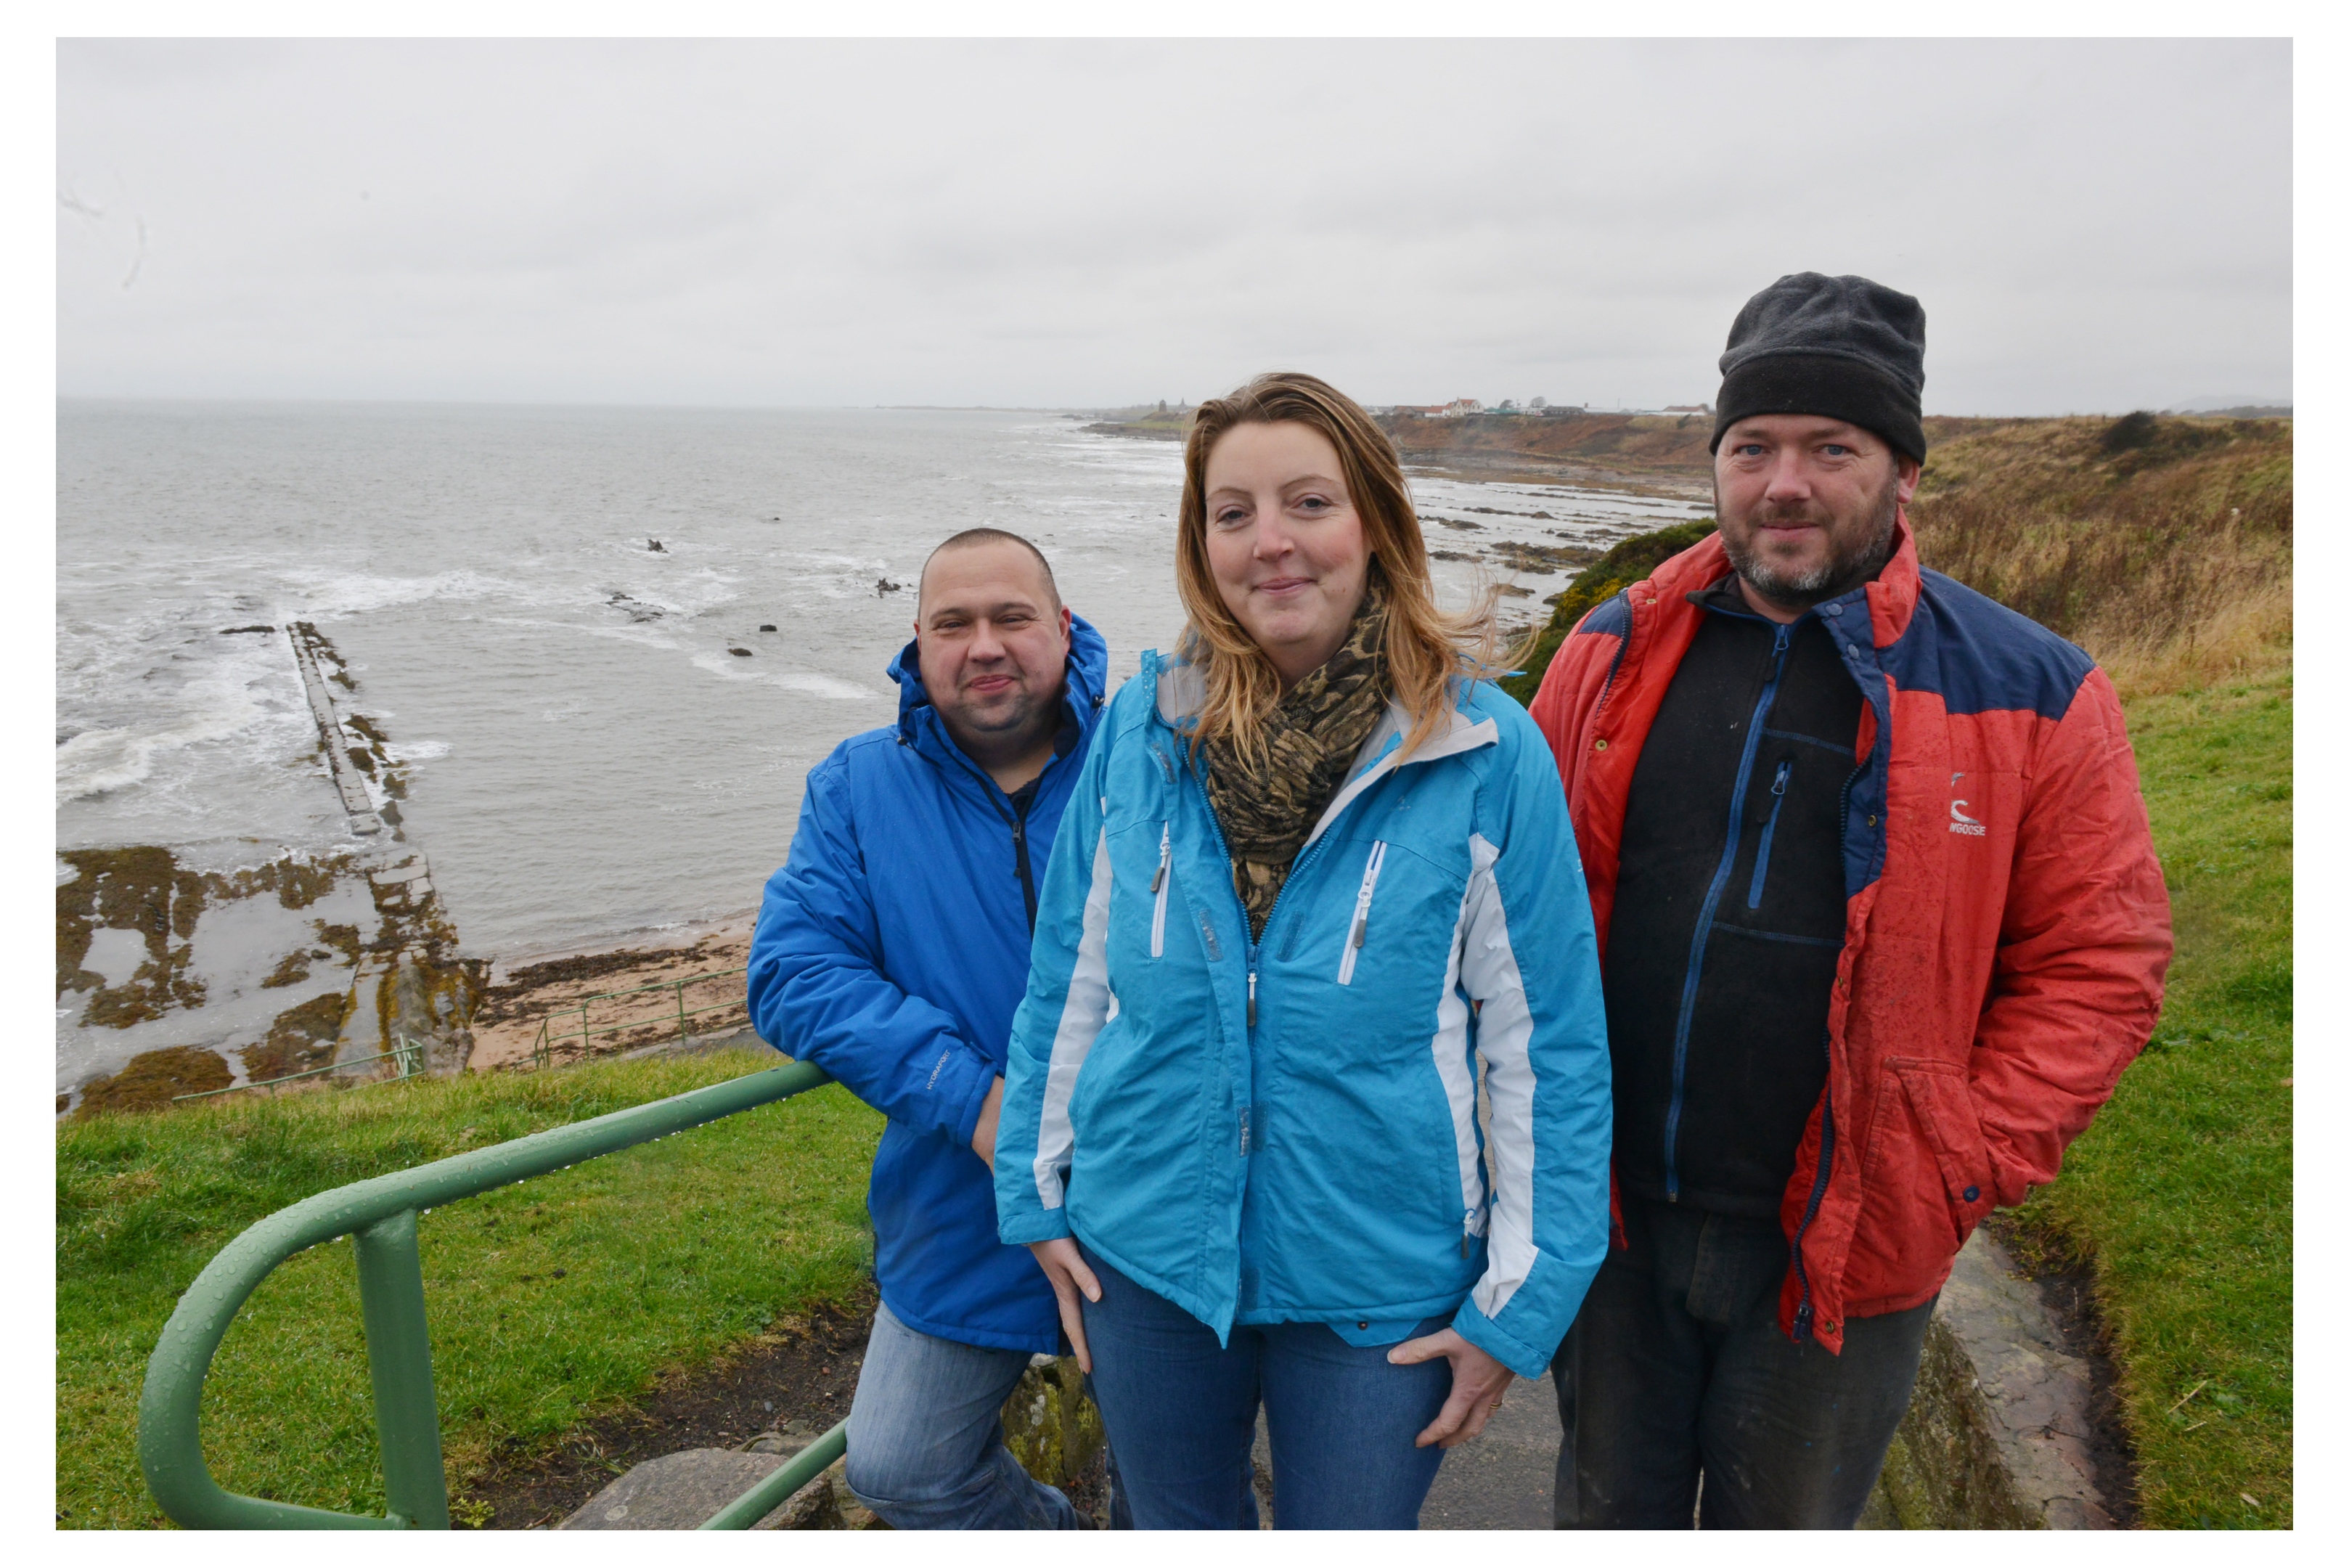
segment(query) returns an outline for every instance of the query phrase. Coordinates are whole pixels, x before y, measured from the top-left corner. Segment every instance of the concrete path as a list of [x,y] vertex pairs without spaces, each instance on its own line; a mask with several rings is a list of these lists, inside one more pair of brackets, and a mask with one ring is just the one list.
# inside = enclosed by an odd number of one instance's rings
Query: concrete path
[[1514,1381],[1504,1404],[1477,1438],[1449,1451],[1420,1514],[1422,1530],[1549,1530],[1554,1528],[1552,1511],[1555,1472],[1561,1434],[1553,1377],[1547,1374],[1536,1382]]
[[[1449,1450],[1420,1513],[1422,1530],[1553,1530],[1552,1503],[1556,1464],[1561,1435],[1553,1378],[1547,1374],[1537,1382],[1513,1382],[1504,1406],[1477,1438]],[[1260,1414],[1254,1457],[1260,1475],[1270,1473],[1268,1441]]]

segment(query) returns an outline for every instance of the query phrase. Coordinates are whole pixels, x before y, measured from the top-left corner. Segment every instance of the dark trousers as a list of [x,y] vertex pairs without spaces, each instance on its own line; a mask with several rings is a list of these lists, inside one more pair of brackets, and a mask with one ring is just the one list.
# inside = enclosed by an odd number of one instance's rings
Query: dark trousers
[[1779,1328],[1777,1304],[1789,1250],[1776,1220],[1733,1217],[1626,1197],[1622,1207],[1628,1251],[1609,1251],[1553,1366],[1565,1435],[1557,1465],[1555,1511],[1557,1528],[1690,1529],[1696,1512],[1702,1475],[1702,1528],[1849,1529],[1861,1513],[1913,1389],[1932,1303],[1889,1315],[1847,1319],[1842,1354],[1792,1340]]

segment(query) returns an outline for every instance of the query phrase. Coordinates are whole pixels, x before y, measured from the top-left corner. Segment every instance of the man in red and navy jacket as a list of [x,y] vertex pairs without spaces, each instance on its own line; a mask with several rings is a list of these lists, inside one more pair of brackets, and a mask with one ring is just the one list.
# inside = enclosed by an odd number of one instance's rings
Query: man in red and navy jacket
[[1930,1312],[1963,1241],[1986,1214],[2046,1182],[2154,1027],[2171,946],[2168,901],[2116,692],[2085,652],[1920,563],[1904,513],[1922,469],[1923,311],[1915,299],[1862,277],[1785,276],[1748,302],[1730,331],[1713,440],[1718,532],[1588,614],[1553,659],[1531,711],[1556,751],[1595,909],[1615,1078],[1616,1241],[1555,1365],[1565,1430],[1556,1508],[1561,1526],[1688,1528],[1701,1487],[1703,1527],[1849,1527],[1858,1517],[1912,1390]]

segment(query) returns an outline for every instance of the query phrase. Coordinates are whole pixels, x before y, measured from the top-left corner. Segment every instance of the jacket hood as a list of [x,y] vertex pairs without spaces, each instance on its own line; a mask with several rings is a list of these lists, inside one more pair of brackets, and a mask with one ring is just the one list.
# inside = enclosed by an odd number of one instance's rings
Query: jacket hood
[[[1107,680],[1107,647],[1105,639],[1091,623],[1071,612],[1071,646],[1067,660],[1063,702],[1063,715],[1089,733],[1102,702]],[[898,685],[900,695],[898,727],[901,737],[909,744],[918,741],[924,711],[936,714],[920,675],[917,639],[905,644],[887,666],[887,674]]]

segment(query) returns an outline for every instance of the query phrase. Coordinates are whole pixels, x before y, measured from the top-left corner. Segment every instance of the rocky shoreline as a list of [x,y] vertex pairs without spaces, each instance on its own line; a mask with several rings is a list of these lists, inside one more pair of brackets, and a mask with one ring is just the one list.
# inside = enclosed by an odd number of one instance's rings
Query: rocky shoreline
[[526,1069],[537,1063],[543,1031],[550,1064],[559,1065],[677,1040],[681,1034],[707,1039],[739,1034],[750,1027],[743,989],[751,933],[747,915],[683,945],[591,950],[532,960],[484,989],[473,1018],[472,1071]]

